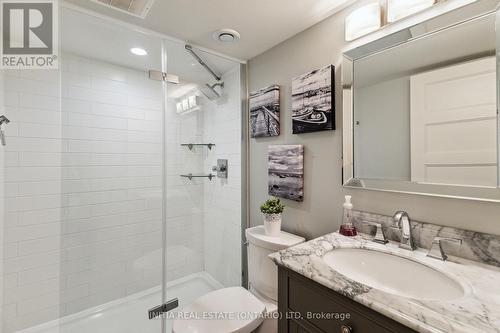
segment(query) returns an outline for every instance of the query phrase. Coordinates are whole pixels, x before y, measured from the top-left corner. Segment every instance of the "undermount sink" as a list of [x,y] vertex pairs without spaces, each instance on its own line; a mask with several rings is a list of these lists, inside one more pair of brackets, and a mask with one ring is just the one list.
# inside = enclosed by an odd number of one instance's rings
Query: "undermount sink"
[[363,249],[336,249],[327,253],[323,257],[323,261],[329,266],[336,271],[351,279],[366,285],[370,287],[401,296],[423,300],[439,300],[443,301],[456,299],[464,296],[464,290],[460,284],[452,278],[441,272],[415,261],[394,255],[380,252]]

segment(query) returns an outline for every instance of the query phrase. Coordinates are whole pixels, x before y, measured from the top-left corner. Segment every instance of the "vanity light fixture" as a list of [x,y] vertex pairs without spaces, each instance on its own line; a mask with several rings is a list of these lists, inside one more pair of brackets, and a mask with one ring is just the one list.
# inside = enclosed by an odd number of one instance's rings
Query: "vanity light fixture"
[[381,7],[379,2],[373,2],[357,9],[352,12],[345,20],[345,38],[348,42],[363,36],[380,28],[382,23],[382,14]]
[[142,48],[136,47],[132,48],[131,47],[130,51],[132,54],[140,56],[144,56],[148,54],[146,50]]
[[387,0],[387,19],[388,23],[394,22],[408,16],[416,13],[432,6],[436,3],[436,0]]

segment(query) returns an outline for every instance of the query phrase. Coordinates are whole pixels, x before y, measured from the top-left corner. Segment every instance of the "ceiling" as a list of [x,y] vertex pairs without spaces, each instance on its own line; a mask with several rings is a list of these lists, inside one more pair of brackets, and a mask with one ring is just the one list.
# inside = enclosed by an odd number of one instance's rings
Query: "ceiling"
[[[96,3],[89,0],[64,0],[65,2],[80,6],[114,18],[168,35],[218,52],[242,60],[248,60],[324,19],[354,1],[350,0],[222,0],[156,0],[146,18],[142,19]],[[212,37],[213,32],[223,28],[229,28],[237,30],[241,35],[241,39],[235,43],[227,44],[215,41]]]
[[[146,72],[150,70],[162,70],[162,39],[156,36],[149,36],[139,31],[111,23],[109,21],[68,8],[64,8],[61,17],[61,43],[62,51],[76,55]],[[168,40],[164,40],[166,55],[167,73],[178,75],[183,87],[187,84],[203,85],[207,83],[215,83],[214,79],[184,48],[184,43]],[[218,74],[222,75],[227,72],[238,67],[239,63],[196,49],[196,53]],[[130,48],[139,47],[147,51],[147,56],[138,56],[131,53]]]

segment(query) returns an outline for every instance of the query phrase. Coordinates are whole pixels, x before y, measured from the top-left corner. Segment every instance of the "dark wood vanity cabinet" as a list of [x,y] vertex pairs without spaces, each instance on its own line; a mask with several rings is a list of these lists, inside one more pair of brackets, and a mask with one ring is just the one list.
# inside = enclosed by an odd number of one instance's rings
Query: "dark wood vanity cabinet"
[[278,270],[278,307],[281,314],[278,326],[278,333],[409,333],[417,332],[358,303],[292,271],[280,266]]

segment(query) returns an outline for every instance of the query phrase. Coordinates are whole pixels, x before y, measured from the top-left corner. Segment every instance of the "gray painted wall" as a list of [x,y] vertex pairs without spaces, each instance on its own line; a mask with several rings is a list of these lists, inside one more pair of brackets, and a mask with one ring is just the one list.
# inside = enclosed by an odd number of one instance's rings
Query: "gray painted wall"
[[[406,210],[412,218],[422,221],[500,235],[500,204],[379,192],[363,190],[347,190],[342,188],[342,122],[340,74],[341,50],[346,47],[343,23],[349,9],[336,14],[249,61],[249,90],[251,91],[276,83],[281,85],[281,136],[273,138],[250,139],[249,160],[250,193],[249,197],[250,221],[251,225],[263,224],[259,206],[267,197],[267,146],[273,144],[303,144],[305,148],[305,181],[304,202],[300,203],[284,200],[287,207],[283,219],[283,229],[310,238],[335,231],[341,223],[343,195],[352,194],[355,209],[390,215],[400,209]],[[318,67],[333,63],[336,67],[335,80],[336,118],[337,130],[297,135],[292,135],[291,120],[291,78]]]

